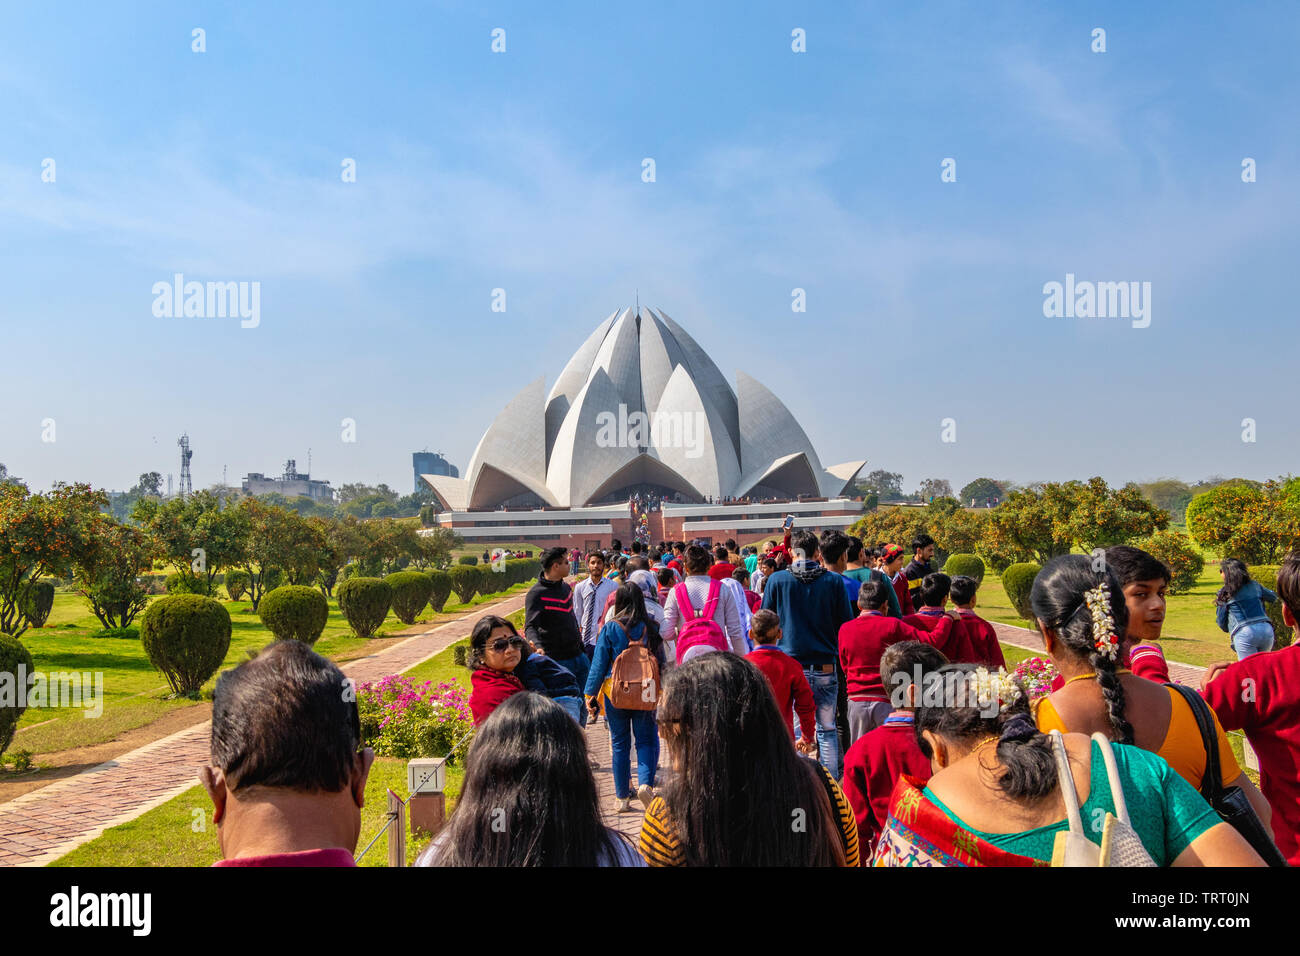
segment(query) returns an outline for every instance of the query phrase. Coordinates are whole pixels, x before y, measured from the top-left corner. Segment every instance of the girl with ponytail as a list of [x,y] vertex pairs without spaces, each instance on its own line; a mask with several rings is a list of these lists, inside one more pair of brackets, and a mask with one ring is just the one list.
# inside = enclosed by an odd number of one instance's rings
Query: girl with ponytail
[[[1199,792],[1208,760],[1194,711],[1174,685],[1161,685],[1136,676],[1117,664],[1128,620],[1125,598],[1118,578],[1109,568],[1095,569],[1093,556],[1066,555],[1049,561],[1034,579],[1030,600],[1048,654],[1066,683],[1035,705],[1034,717],[1039,730],[1090,734],[1099,732],[1116,742],[1133,745],[1157,754]],[[1224,787],[1240,786],[1267,827],[1271,815],[1270,806],[1239,766],[1227,738],[1216,717],[1215,728]]]

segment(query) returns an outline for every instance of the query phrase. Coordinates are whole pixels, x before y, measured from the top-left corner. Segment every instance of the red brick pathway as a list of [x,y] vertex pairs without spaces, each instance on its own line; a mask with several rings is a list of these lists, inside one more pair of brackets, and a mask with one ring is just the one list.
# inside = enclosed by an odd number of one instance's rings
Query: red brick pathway
[[[156,741],[69,778],[62,779],[0,805],[0,866],[47,864],[100,835],[105,829],[127,822],[182,793],[197,783],[199,770],[209,759],[210,722],[204,722]],[[361,683],[411,668],[467,636],[478,614],[436,627],[341,667],[345,674]],[[524,593],[517,593],[495,604],[481,606],[484,613],[510,614],[524,606]]]

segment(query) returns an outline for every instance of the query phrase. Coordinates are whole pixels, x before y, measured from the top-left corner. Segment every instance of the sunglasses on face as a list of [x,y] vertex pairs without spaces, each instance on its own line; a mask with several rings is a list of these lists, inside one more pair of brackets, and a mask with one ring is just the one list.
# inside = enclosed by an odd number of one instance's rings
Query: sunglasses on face
[[498,638],[487,645],[487,648],[497,653],[505,652],[509,647],[514,646],[521,648],[525,645],[525,640],[521,637],[516,636],[508,638]]

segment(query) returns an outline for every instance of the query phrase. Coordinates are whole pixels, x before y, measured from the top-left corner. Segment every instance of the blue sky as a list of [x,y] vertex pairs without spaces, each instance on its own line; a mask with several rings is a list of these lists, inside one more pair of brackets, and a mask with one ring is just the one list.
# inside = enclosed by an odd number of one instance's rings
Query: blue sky
[[[125,489],[143,471],[177,472],[176,436],[190,433],[196,487],[312,457],[316,477],[410,487],[410,451],[440,449],[463,469],[482,431],[519,388],[542,373],[549,384],[592,328],[635,296],[679,320],[729,376],[742,367],[770,386],[802,422],[825,464],[855,458],[904,474],[909,491],[923,478],[1132,479],[1290,473],[1300,432],[1290,393],[1300,201],[1295,53],[1300,11],[1294,4],[944,4],[715,4],[421,4],[144,4],[11,6],[0,42],[0,315],[4,330],[0,462],[39,488],[61,479]],[[1151,327],[1135,330],[1126,319],[1044,318],[1042,286],[1069,273],[1088,280],[1152,282]],[[151,287],[181,271],[187,279],[261,282],[260,326],[219,318],[155,318]],[[1257,160],[1258,182],[1241,182],[1242,157]],[[792,288],[806,289],[807,313],[791,313]],[[939,181],[943,158],[957,160],[957,182]],[[806,30],[807,53],[791,52],[791,29]],[[343,158],[357,160],[357,182],[340,181]],[[506,289],[507,312],[490,311],[492,289]],[[1257,442],[1241,442],[1241,420],[1256,419]],[[641,182],[642,158],[655,158],[657,182]],[[490,52],[494,27],[506,29],[506,53]],[[956,419],[957,442],[941,442],[942,419]],[[1107,53],[1091,52],[1093,28],[1105,28]],[[206,30],[206,53],[191,52],[192,28]],[[341,441],[341,419],[355,419],[357,442]],[[56,160],[56,182],[40,181],[44,158]],[[42,442],[42,420],[55,419],[55,442]]]

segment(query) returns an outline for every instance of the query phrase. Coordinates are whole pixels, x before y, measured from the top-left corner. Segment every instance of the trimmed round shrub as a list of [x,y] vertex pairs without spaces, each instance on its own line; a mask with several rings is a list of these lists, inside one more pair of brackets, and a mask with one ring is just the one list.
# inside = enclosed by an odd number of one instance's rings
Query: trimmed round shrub
[[[1273,626],[1275,638],[1274,650],[1291,645],[1293,636],[1292,628],[1284,623],[1282,616],[1282,604],[1280,599],[1275,602],[1264,602],[1263,606]],[[1248,572],[1253,580],[1271,591],[1277,592],[1277,577],[1278,565],[1248,565]]]
[[462,565],[475,566],[478,564],[478,556],[467,555],[465,556],[461,556],[458,560],[458,564]]
[[481,582],[481,573],[478,567],[461,564],[451,568],[448,572],[451,578],[452,586],[461,603],[466,604],[470,603],[478,592]]
[[1030,603],[1030,592],[1035,578],[1041,569],[1037,563],[1017,563],[1009,566],[1003,573],[1001,578],[1004,589],[1010,601],[1020,616],[1030,622],[1031,627],[1037,628],[1037,622]]
[[170,595],[199,595],[203,593],[204,583],[197,577],[176,572],[166,576],[165,583],[166,593]]
[[336,593],[340,609],[356,636],[363,638],[371,638],[385,620],[392,602],[392,588],[384,579],[370,577],[351,577],[337,587]]
[[251,579],[246,571],[239,570],[226,571],[224,585],[229,598],[234,601],[239,601],[247,593]]
[[434,585],[428,574],[417,571],[402,571],[387,575],[384,580],[392,587],[392,608],[399,620],[408,625],[414,624],[417,616],[428,604]]
[[1167,590],[1168,595],[1187,593],[1197,582],[1204,568],[1204,557],[1192,544],[1188,536],[1176,530],[1169,529],[1156,532],[1135,544],[1163,563],[1170,570],[1171,580]]
[[204,683],[216,673],[229,649],[232,627],[229,613],[220,602],[201,595],[178,595],[162,597],[150,604],[142,619],[141,638],[144,649],[150,661],[167,679],[174,692],[179,695],[196,696]]
[[259,604],[258,613],[263,624],[280,640],[297,640],[311,646],[319,639],[328,619],[329,609],[328,602],[322,593],[313,587],[288,585],[280,587],[266,594]]
[[943,571],[952,577],[963,575],[971,577],[982,583],[986,570],[985,565],[982,559],[974,554],[966,554],[958,553],[950,556],[943,566]]
[[18,677],[20,665],[24,668],[25,682],[29,684],[33,676],[33,660],[29,651],[22,643],[6,634],[0,632],[0,674],[13,675],[3,679],[13,687],[14,691],[11,703],[0,702],[0,753],[4,752],[12,742],[19,720],[26,708],[26,693],[21,695],[24,702],[20,705],[18,701]]
[[429,600],[430,605],[435,612],[441,613],[453,589],[453,582],[450,574],[444,570],[433,570],[427,573],[432,583],[432,588]]
[[38,580],[27,585],[24,597],[24,613],[33,628],[41,628],[47,620],[52,609],[55,592],[55,587],[53,582],[49,580]]

